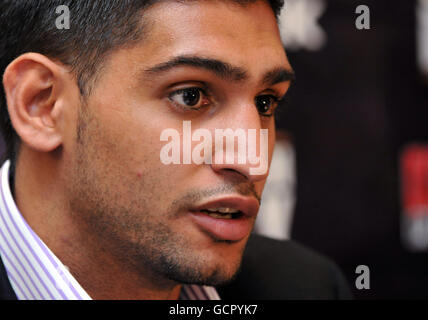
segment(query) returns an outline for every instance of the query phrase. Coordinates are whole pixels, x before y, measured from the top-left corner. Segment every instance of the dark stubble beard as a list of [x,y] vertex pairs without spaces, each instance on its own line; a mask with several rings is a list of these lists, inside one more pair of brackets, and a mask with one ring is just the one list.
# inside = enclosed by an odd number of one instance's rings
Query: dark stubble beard
[[[219,188],[201,191],[195,190],[172,202],[170,208],[161,214],[153,205],[159,202],[155,192],[160,188],[156,183],[158,176],[149,169],[143,174],[144,186],[133,184],[123,178],[121,174],[121,168],[109,161],[109,157],[115,153],[114,145],[109,145],[99,122],[86,111],[81,111],[79,115],[76,155],[71,170],[71,181],[69,191],[69,203],[74,218],[81,226],[81,230],[95,243],[96,247],[108,252],[122,265],[124,272],[138,273],[145,282],[149,278],[158,288],[165,288],[174,283],[208,285],[217,286],[226,284],[232,280],[240,268],[244,247],[234,261],[214,261],[194,250],[198,247],[182,234],[173,231],[166,222],[173,222],[183,209],[195,199],[214,193],[220,194],[238,190],[243,194],[255,194],[253,186],[246,185],[239,187],[240,183],[230,183]],[[116,190],[124,190],[123,185],[128,184],[129,192],[143,196],[124,201],[122,196]],[[83,110],[89,109],[84,105]]]

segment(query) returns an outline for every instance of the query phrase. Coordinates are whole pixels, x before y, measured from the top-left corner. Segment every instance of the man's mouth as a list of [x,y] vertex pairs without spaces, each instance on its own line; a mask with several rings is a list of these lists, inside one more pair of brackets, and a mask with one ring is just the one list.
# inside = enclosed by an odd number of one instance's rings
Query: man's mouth
[[221,207],[217,208],[208,208],[200,211],[206,213],[211,217],[221,219],[235,219],[240,217],[244,214],[239,210],[238,210],[228,207]]
[[196,225],[205,233],[207,233],[212,237],[219,240],[223,240],[238,241],[243,239],[249,235],[252,229],[257,212],[259,208],[259,204],[258,199],[238,196],[232,196],[228,197],[223,197],[200,205],[191,209],[190,213]]

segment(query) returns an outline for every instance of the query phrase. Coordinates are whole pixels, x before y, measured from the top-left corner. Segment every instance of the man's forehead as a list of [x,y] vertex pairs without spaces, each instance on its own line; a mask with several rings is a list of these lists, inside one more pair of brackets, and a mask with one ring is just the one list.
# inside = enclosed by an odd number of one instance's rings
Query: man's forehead
[[256,2],[243,6],[229,3],[234,1],[194,1],[186,2],[169,1],[160,3],[149,10],[148,15],[149,22],[145,39],[140,43],[141,54],[147,68],[169,61],[174,57],[183,57],[187,56],[204,57],[225,62],[231,65],[248,69],[248,64],[256,66],[263,62],[270,63],[270,67],[289,66],[280,38],[274,14],[268,3],[263,1]]
[[272,9],[267,1],[258,1],[250,2],[245,5],[241,5],[234,1],[230,0],[212,1],[202,0],[204,1],[162,1],[155,4],[146,11],[144,18],[147,26],[145,30],[149,37],[151,34],[156,40],[160,37],[165,41],[182,40],[183,37],[190,41],[195,38],[203,37],[215,42],[217,34],[221,34],[223,38],[227,36],[234,39],[239,34],[241,38],[258,36],[269,39],[280,39],[278,25]]

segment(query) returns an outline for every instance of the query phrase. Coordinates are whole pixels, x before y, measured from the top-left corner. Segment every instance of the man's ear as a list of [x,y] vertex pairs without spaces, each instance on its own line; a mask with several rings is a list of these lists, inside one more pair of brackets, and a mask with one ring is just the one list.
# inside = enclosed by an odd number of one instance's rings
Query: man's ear
[[33,149],[42,152],[47,152],[52,151],[61,145],[62,141],[62,134],[61,121],[63,104],[58,99],[64,87],[64,79],[65,73],[63,67],[45,56],[35,53],[27,53],[20,56],[10,63],[4,72],[3,83],[7,102],[8,110],[13,127],[24,143]]

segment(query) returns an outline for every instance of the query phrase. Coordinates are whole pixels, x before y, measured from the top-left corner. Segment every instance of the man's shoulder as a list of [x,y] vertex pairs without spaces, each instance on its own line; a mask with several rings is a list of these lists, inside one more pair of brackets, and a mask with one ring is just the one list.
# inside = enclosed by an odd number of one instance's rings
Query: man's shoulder
[[226,286],[218,289],[221,297],[225,299],[233,298],[238,299],[351,299],[352,295],[343,274],[335,263],[328,258],[294,241],[288,240],[284,241],[276,240],[256,235],[252,235],[249,240],[244,254],[241,271],[233,282]]

